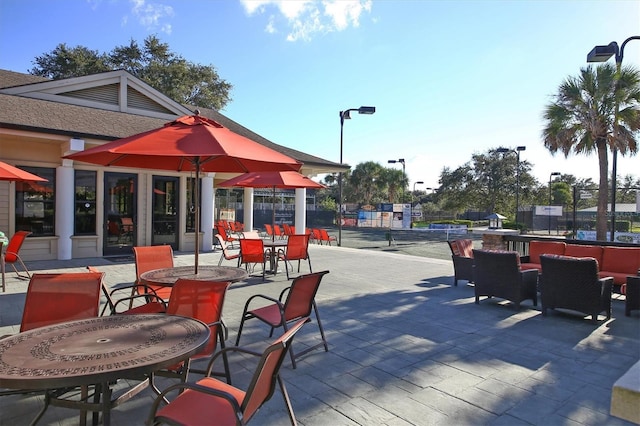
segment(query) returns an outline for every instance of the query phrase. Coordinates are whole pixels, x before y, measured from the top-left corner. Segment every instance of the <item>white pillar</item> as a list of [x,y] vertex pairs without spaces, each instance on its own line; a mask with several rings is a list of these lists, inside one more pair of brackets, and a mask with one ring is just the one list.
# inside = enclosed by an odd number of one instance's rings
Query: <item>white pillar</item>
[[67,260],[72,259],[72,242],[71,238],[74,232],[74,219],[75,215],[74,196],[74,176],[73,161],[62,159],[62,166],[57,167],[56,172],[56,195],[55,200],[56,204],[55,219],[55,231],[58,236],[58,249],[57,260]]
[[213,235],[214,213],[214,173],[206,173],[201,178],[201,216],[200,214],[202,238],[200,242],[200,251],[205,252],[211,252],[213,248]]
[[304,234],[306,231],[306,188],[296,188],[295,191],[295,219],[294,223],[295,229],[296,234]]
[[244,212],[243,218],[244,228],[247,231],[252,231],[254,228],[254,188],[244,188],[243,202]]

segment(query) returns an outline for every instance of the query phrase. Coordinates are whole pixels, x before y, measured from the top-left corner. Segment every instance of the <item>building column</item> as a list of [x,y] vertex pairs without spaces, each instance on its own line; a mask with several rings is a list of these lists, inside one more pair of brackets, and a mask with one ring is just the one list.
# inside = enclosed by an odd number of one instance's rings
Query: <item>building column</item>
[[295,219],[294,223],[295,229],[296,234],[302,234],[306,233],[306,188],[296,188],[295,191]]
[[243,219],[244,227],[245,231],[252,231],[254,228],[254,188],[244,187],[243,202],[243,212],[244,210]]
[[205,252],[211,252],[213,249],[213,240],[214,210],[214,179],[215,173],[206,173],[201,178],[201,198],[200,202],[201,208],[201,213],[200,218],[202,238],[200,242],[200,251]]
[[55,232],[59,237],[58,241],[57,260],[67,260],[72,259],[72,242],[71,238],[74,232],[74,220],[75,216],[74,199],[74,177],[73,160],[62,159],[62,165],[56,168],[56,182],[55,201],[56,205],[55,218]]

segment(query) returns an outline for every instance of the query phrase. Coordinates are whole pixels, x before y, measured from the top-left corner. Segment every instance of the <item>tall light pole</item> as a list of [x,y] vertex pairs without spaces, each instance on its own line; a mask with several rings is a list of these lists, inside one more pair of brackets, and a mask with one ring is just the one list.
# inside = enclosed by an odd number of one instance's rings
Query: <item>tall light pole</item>
[[516,180],[516,206],[515,217],[516,227],[519,222],[518,220],[519,210],[519,196],[520,182],[519,184],[520,176],[520,152],[526,150],[526,146],[517,146],[515,150],[504,148],[498,148],[496,151],[502,153],[515,152],[517,157]]
[[551,210],[552,194],[551,185],[553,176],[559,176],[562,174],[559,172],[553,172],[550,174],[549,181],[549,194],[548,211],[548,234],[551,235]]
[[[605,46],[601,45],[596,46],[587,54],[587,62],[605,62],[613,56],[615,56],[616,68],[616,74],[614,90],[614,94],[617,92],[619,81],[625,45],[632,40],[640,40],[640,36],[633,36],[626,39],[619,48],[617,43],[614,41]],[[612,184],[611,207],[611,226],[610,241],[615,241],[616,216],[615,218],[616,211],[617,171],[617,146],[619,130],[618,118],[619,112],[619,104],[616,97],[615,104],[613,138],[614,140],[612,166]]]
[[415,188],[417,184],[424,184],[424,182],[422,181],[415,181],[413,185],[413,191],[411,194],[411,223],[413,223],[413,200],[414,194],[416,190]]
[[403,158],[396,160],[388,160],[388,163],[393,164],[397,163],[401,163],[402,165],[403,170],[402,177],[402,202],[404,205],[405,201],[405,189],[406,171],[405,167],[406,165],[405,161]]
[[[360,114],[365,114],[370,115],[375,113],[376,108],[371,106],[362,106],[359,108],[354,108],[345,110],[339,112],[340,118],[340,164],[343,165],[343,127],[345,119],[350,119],[350,111],[356,111]],[[338,223],[338,246],[341,246],[342,222],[343,199],[342,198],[342,180],[343,174],[340,170],[338,179],[339,185],[339,192],[338,196],[339,200]]]

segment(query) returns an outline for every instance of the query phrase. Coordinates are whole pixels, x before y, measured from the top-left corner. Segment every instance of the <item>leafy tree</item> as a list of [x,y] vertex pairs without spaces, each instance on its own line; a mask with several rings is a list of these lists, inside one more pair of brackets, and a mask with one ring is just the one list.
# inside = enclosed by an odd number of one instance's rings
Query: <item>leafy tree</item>
[[357,165],[351,172],[348,182],[351,195],[352,202],[361,202],[365,204],[371,204],[381,201],[382,188],[386,187],[386,182],[384,178],[385,174],[384,168],[378,163],[372,161],[368,161]]
[[30,74],[56,79],[75,77],[121,69],[125,70],[179,103],[218,110],[223,108],[231,101],[230,94],[232,85],[219,77],[215,67],[211,65],[206,66],[190,62],[179,55],[170,51],[168,44],[162,42],[155,36],[149,36],[145,40],[142,48],[132,39],[128,45],[117,46],[108,54],[102,53],[80,46],[70,48],[64,44],[60,44],[52,51],[36,57],[34,61],[35,67],[30,70]]
[[[576,77],[568,77],[560,86],[553,102],[546,107],[544,113],[546,125],[543,131],[544,146],[553,153],[560,151],[567,157],[571,152],[578,154],[586,154],[596,151],[599,159],[599,185],[597,209],[596,238],[603,241],[606,237],[607,225],[606,211],[609,196],[608,189],[608,150],[616,148],[621,155],[634,155],[638,152],[637,137],[640,127],[640,73],[632,67],[623,67],[619,74],[613,65],[606,63],[595,68],[589,66],[581,69],[580,75]],[[618,138],[614,136],[616,104],[619,108],[618,119]]]

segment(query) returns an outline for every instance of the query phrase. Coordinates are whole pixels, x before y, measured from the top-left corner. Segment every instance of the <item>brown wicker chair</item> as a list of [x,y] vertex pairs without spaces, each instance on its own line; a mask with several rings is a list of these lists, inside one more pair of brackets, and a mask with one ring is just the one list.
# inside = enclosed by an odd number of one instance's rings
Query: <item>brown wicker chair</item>
[[598,314],[604,311],[608,320],[611,316],[611,297],[613,282],[613,277],[598,278],[598,262],[592,258],[577,258],[554,255],[540,255],[542,270],[540,289],[542,304],[542,314],[546,315],[548,309],[562,308],[584,313],[592,316],[592,322],[597,321]]
[[626,298],[625,303],[625,315],[629,317],[632,310],[640,310],[640,276],[628,276],[626,284],[621,287],[623,287],[622,291]]
[[447,241],[452,253],[452,259],[454,267],[454,285],[457,286],[459,280],[466,280],[471,283],[473,282],[473,260],[472,253],[473,245],[472,240],[468,239],[460,240]]
[[473,280],[475,287],[475,303],[479,304],[479,296],[499,297],[513,302],[518,310],[522,301],[531,299],[534,306],[537,306],[537,270],[521,270],[518,252],[473,250],[473,255],[474,262],[473,271]]

